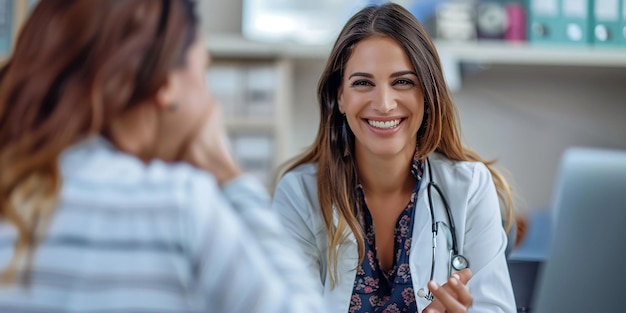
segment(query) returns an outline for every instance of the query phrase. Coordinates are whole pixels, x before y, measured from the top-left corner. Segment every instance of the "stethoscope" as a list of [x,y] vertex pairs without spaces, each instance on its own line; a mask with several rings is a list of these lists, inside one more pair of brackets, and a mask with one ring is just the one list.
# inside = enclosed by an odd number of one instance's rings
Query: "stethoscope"
[[[435,271],[436,249],[436,241],[439,229],[439,224],[446,225],[443,221],[436,221],[434,213],[432,195],[431,189],[434,189],[439,195],[443,203],[449,223],[449,232],[450,230],[452,244],[449,252],[448,273],[448,278],[452,273],[452,269],[459,271],[469,267],[469,263],[466,257],[458,253],[456,230],[454,223],[447,200],[440,188],[432,179],[432,170],[428,158],[426,158],[426,163],[428,167],[429,177],[429,182],[427,188],[428,201],[432,224],[432,257],[430,275],[429,281],[433,280]],[[427,294],[424,288],[420,288],[417,293],[418,297],[421,297],[429,301],[433,301],[434,297],[429,289]]]

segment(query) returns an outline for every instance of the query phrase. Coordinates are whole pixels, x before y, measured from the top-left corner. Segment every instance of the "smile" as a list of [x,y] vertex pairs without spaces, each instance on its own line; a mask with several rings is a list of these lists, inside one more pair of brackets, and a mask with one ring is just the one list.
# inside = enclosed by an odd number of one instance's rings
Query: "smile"
[[387,121],[383,121],[367,120],[367,121],[370,126],[381,129],[392,129],[398,127],[402,120],[400,119],[396,119],[394,120]]

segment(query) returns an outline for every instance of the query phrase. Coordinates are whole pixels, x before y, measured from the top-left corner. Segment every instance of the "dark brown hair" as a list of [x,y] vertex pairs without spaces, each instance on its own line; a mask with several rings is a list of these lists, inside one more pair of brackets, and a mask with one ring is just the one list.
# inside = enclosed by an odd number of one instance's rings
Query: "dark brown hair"
[[[346,227],[350,228],[357,238],[359,259],[364,257],[363,233],[355,214],[354,206],[357,201],[355,192],[358,181],[356,165],[353,158],[354,152],[354,135],[344,121],[337,102],[338,92],[343,80],[344,70],[354,48],[361,40],[374,36],[383,36],[395,40],[406,52],[419,78],[425,99],[425,116],[417,135],[418,157],[423,159],[434,151],[441,153],[450,159],[460,161],[477,161],[485,163],[492,174],[501,203],[508,230],[512,220],[513,204],[510,188],[503,176],[494,169],[491,161],[485,161],[476,153],[462,144],[457,108],[445,82],[438,54],[433,43],[425,30],[412,14],[401,6],[393,3],[388,3],[383,5],[366,7],[354,15],[342,29],[334,45],[318,86],[318,101],[320,105],[321,120],[317,136],[311,148],[287,167],[287,171],[306,163],[317,163],[317,178],[318,198],[327,229],[329,240],[328,258],[331,283],[335,283],[338,247],[344,239]],[[338,212],[338,223],[335,228],[333,222],[333,210]]]
[[0,70],[0,182],[0,218],[14,225],[18,234],[13,260],[3,274],[3,282],[11,281],[20,270],[24,260],[28,260],[54,210],[62,182],[57,162],[62,152],[70,146],[94,134],[104,134],[111,122],[135,104],[153,97],[165,82],[169,72],[185,63],[187,51],[197,37],[198,19],[194,13],[194,3],[190,0],[40,0],[19,35],[12,55]]

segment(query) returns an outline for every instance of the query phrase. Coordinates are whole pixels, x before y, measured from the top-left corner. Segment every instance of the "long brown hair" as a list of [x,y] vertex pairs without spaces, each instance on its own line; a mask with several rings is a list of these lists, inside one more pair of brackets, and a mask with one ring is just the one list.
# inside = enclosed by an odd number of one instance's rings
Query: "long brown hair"
[[[507,231],[510,227],[514,210],[511,190],[506,180],[493,166],[493,161],[486,161],[473,151],[462,144],[458,122],[458,111],[445,82],[439,58],[434,45],[425,30],[412,14],[398,4],[388,3],[383,5],[366,7],[357,13],[349,20],[340,33],[334,45],[318,85],[318,101],[320,105],[321,120],[317,136],[311,148],[292,162],[286,172],[306,163],[317,163],[317,178],[318,198],[328,234],[328,248],[329,273],[333,286],[337,275],[337,248],[345,239],[347,226],[355,235],[358,246],[359,260],[364,258],[364,241],[362,229],[355,215],[356,189],[358,181],[356,165],[354,161],[354,135],[346,124],[337,104],[338,90],[342,82],[346,64],[356,44],[360,41],[371,36],[385,36],[393,39],[403,47],[418,75],[425,98],[425,118],[417,134],[418,158],[423,159],[434,151],[441,153],[450,159],[460,161],[479,161],[487,165],[493,177],[500,200]],[[338,222],[336,227],[333,223],[333,210],[338,212]]]
[[0,71],[0,219],[13,225],[17,231],[14,259],[3,273],[3,282],[12,281],[30,257],[55,208],[62,181],[57,162],[62,152],[79,141],[95,134],[105,134],[111,122],[135,104],[153,97],[165,82],[168,74],[174,68],[184,66],[186,52],[197,37],[198,20],[194,12],[194,3],[190,0],[121,0],[117,1],[41,0],[26,22],[18,38],[12,55]]

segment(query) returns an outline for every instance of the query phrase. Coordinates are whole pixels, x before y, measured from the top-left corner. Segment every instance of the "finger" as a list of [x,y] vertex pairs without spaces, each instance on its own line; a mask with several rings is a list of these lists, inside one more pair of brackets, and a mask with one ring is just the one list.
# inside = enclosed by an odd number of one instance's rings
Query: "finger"
[[[453,274],[458,281],[462,283],[461,287],[456,287],[464,290],[457,291],[450,283],[446,283],[440,286],[440,288],[443,288],[448,291],[448,293],[454,297],[460,296],[463,297],[460,301],[468,306],[474,301],[469,290],[465,285],[473,275],[469,268],[460,271]],[[445,307],[438,298],[435,298],[424,310],[423,312],[428,313],[442,313],[446,311]]]
[[437,299],[439,298],[435,298],[422,312],[423,313],[445,313],[446,309],[444,305]]
[[458,278],[463,284],[467,284],[470,279],[473,275],[470,269],[468,268],[466,269],[464,269],[453,274],[455,274],[459,276]]
[[[445,306],[440,302],[438,298],[434,298],[432,302],[427,306],[423,312],[426,313],[444,313],[446,310]],[[451,295],[456,296],[456,292],[448,281],[439,287],[446,289]],[[459,279],[459,277],[456,278]],[[457,274],[452,274],[455,275]]]
[[431,290],[436,299],[440,301],[446,309],[446,313],[467,313],[467,307],[459,302],[450,292],[447,288],[443,288],[433,281],[430,281],[428,284],[429,289]]
[[472,304],[473,298],[470,292],[468,287],[461,282],[459,275],[453,274],[449,279],[447,286],[451,286],[451,288],[456,296],[457,300],[465,306],[468,307]]

